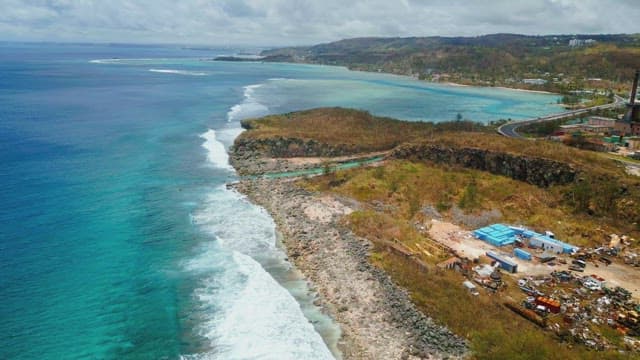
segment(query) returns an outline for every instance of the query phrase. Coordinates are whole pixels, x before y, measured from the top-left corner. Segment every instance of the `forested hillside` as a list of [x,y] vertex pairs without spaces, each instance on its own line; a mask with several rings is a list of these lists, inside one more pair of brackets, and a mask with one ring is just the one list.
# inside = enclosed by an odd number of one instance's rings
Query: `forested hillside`
[[[631,81],[635,69],[640,68],[640,35],[580,35],[530,36],[510,34],[497,34],[475,37],[423,37],[401,38],[363,38],[349,39],[307,47],[292,47],[263,51],[264,61],[280,61],[340,65],[359,70],[378,71],[416,76],[424,79],[438,81],[454,81],[482,85],[509,85],[520,84],[524,87],[531,87],[559,91],[570,85],[579,88],[576,83],[594,81],[602,82],[602,88]],[[531,78],[546,80],[545,84],[527,84],[522,80]]]

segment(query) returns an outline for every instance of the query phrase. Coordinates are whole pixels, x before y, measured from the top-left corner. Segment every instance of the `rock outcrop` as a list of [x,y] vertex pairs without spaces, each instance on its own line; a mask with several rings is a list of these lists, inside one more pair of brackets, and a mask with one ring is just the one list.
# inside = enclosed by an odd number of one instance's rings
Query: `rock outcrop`
[[405,144],[394,149],[389,156],[390,158],[429,161],[442,164],[450,164],[489,172],[494,174],[506,176],[516,180],[523,181],[541,187],[547,187],[553,185],[559,185],[571,183],[575,180],[578,172],[571,165],[550,159],[498,152],[475,148],[463,148],[434,144]]
[[295,138],[277,136],[261,139],[256,139],[239,137],[234,144],[234,151],[239,153],[258,152],[269,157],[276,158],[301,157],[334,157],[352,155],[361,152],[356,145],[350,144],[331,145],[311,139],[307,140],[299,138]]

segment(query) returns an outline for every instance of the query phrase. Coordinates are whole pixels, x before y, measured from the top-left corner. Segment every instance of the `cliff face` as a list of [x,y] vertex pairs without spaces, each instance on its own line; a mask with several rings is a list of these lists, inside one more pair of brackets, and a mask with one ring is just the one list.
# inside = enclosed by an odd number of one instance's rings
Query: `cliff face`
[[240,137],[235,140],[234,147],[234,151],[238,153],[260,153],[267,156],[275,158],[304,157],[331,157],[351,155],[360,152],[357,146],[344,144],[338,145],[331,145],[311,139],[305,140],[299,138],[279,137],[281,136],[261,139],[248,139]]
[[[571,165],[550,159],[498,152],[475,148],[465,148],[434,144],[405,144],[397,147],[390,153],[389,158],[429,161],[442,164],[454,164],[460,166],[489,172],[542,187],[572,183],[576,178],[577,172]],[[276,137],[261,139],[248,139],[239,137],[234,144],[233,159],[238,161],[244,158],[251,158],[258,154],[272,158],[307,157],[331,157],[352,155],[360,152],[356,146],[342,145],[335,146],[312,140],[305,140],[297,138]]]
[[398,147],[391,152],[390,157],[400,159],[425,160],[443,164],[453,164],[465,167],[489,172],[499,175],[507,176],[513,179],[526,182],[541,187],[571,183],[575,180],[577,172],[572,166],[553,160],[499,152],[494,152],[476,148],[461,148],[431,144],[407,144]]

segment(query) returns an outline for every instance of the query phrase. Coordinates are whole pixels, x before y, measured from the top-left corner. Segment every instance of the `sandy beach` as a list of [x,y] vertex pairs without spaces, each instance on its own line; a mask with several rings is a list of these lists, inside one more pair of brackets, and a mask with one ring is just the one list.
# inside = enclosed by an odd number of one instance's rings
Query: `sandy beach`
[[509,90],[522,92],[537,93],[544,94],[559,95],[559,94],[547,91],[536,90],[532,90],[515,88],[499,86],[493,88],[500,89]]

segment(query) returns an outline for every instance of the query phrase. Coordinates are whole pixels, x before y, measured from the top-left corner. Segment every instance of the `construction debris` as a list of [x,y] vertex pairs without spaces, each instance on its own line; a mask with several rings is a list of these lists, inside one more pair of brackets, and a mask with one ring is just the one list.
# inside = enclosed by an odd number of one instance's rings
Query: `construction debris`
[[[463,284],[473,295],[479,294],[477,284],[491,294],[502,292],[506,288],[501,269],[508,273],[522,273],[516,283],[521,292],[521,298],[509,291],[503,304],[512,311],[539,326],[555,333],[563,340],[584,345],[598,351],[612,349],[623,351],[640,351],[640,305],[633,299],[630,291],[618,285],[620,278],[610,284],[601,274],[615,274],[621,262],[640,267],[640,256],[628,247],[636,241],[624,235],[603,236],[602,246],[595,248],[579,248],[556,239],[554,234],[548,231],[543,235],[524,228],[496,224],[474,231],[473,236],[486,244],[477,247],[483,249],[482,253],[472,248],[474,239],[468,240],[469,234],[450,232],[446,244],[456,256],[437,264],[442,268],[454,268],[462,272],[468,279]],[[614,329],[621,339],[613,342],[610,335],[602,336],[606,327]],[[614,267],[614,272],[598,272],[597,267]],[[475,254],[472,259],[465,258],[464,253]],[[554,269],[558,264],[564,265],[566,270]],[[456,252],[455,248],[466,250],[462,253]],[[465,247],[457,245],[466,241]],[[513,252],[504,252],[511,247]],[[471,270],[471,263],[477,264]],[[544,268],[550,269],[545,275]]]

